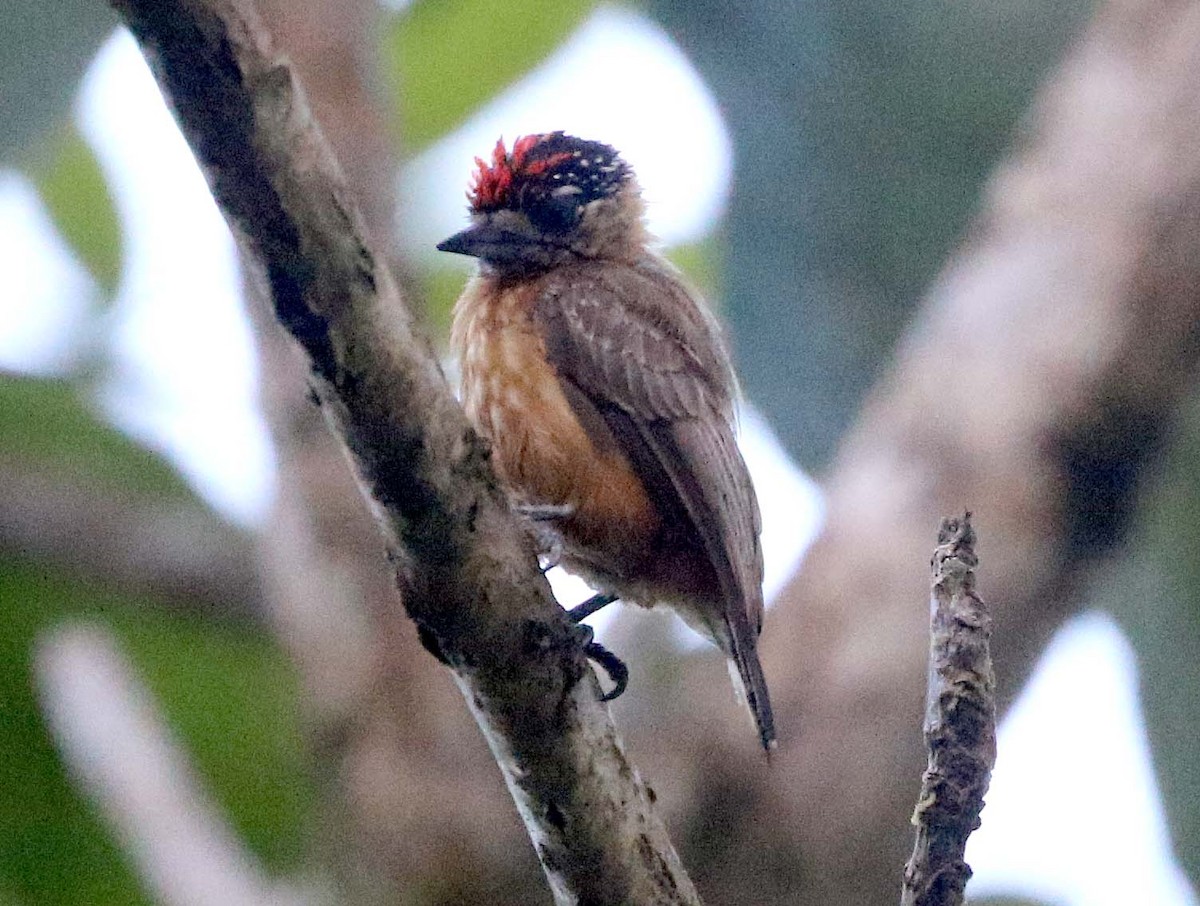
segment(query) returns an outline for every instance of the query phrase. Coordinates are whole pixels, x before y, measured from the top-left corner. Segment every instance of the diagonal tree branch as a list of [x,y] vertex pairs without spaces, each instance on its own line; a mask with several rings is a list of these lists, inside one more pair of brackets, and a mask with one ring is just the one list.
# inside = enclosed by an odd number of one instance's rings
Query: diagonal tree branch
[[990,655],[991,613],[974,591],[977,558],[974,549],[975,537],[968,513],[959,519],[943,519],[932,561],[932,588],[930,606],[931,640],[926,712],[924,731],[929,758],[913,819],[917,831],[913,854],[905,868],[901,906],[960,906],[971,871],[963,858],[968,837],[977,828],[996,755],[996,716],[995,683]]
[[350,453],[356,474],[384,533],[402,597],[428,648],[451,667],[499,763],[559,903],[698,903],[653,806],[653,797],[625,756],[573,631],[537,569],[536,557],[492,476],[485,447],[467,423],[427,347],[415,334],[393,279],[364,237],[361,221],[289,67],[277,57],[254,13],[243,0],[115,0],[114,4],[137,38],[246,256],[259,270],[279,321],[301,345],[311,361],[313,394]]
[[194,500],[155,500],[144,494],[107,487],[102,488],[65,468],[39,467],[12,457],[0,457],[0,550],[7,555],[50,561],[76,575],[177,607],[228,620],[258,622],[263,620],[262,587],[250,549],[251,538]]
[[[526,834],[503,783],[498,783],[493,759],[448,671],[424,653],[415,627],[399,606],[391,570],[379,553],[379,532],[345,463],[344,451],[308,398],[305,360],[263,303],[247,305],[259,346],[261,398],[275,444],[280,481],[267,531],[261,534],[258,548],[271,624],[303,677],[306,726],[318,768],[322,806],[314,855],[333,873],[339,893],[348,903],[392,903],[414,885],[442,903],[527,903],[540,882],[536,856],[522,840]],[[286,55],[337,158],[370,233],[405,289],[404,244],[396,223],[394,125],[387,120],[397,107],[385,73],[380,31],[388,28],[388,12],[375,0],[256,0],[256,6],[278,49]]]

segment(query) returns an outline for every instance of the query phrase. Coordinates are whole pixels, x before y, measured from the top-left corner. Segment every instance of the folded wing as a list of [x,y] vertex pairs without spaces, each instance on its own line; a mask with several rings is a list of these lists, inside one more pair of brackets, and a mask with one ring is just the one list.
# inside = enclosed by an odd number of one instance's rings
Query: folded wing
[[657,493],[667,514],[681,517],[713,568],[723,609],[720,625],[710,627],[734,660],[764,745],[769,748],[775,736],[766,685],[755,649],[763,615],[760,516],[753,485],[736,444],[733,427],[734,378],[715,323],[666,268],[614,267],[611,262],[593,267],[586,264],[548,274],[533,313],[550,359],[570,399],[582,395],[598,411],[648,488]]

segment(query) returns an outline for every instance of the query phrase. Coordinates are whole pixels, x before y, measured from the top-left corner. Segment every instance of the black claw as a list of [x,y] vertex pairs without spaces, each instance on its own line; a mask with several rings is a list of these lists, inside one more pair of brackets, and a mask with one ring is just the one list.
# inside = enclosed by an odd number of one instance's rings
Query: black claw
[[629,675],[627,666],[622,660],[598,643],[591,641],[585,647],[585,652],[587,656],[602,668],[614,683],[614,688],[602,695],[601,700],[607,702],[614,700],[624,693],[627,687]]
[[587,657],[601,667],[614,684],[614,688],[600,697],[602,701],[609,702],[619,697],[627,688],[629,676],[628,668],[622,660],[600,644],[595,642],[592,628],[584,624],[576,624],[575,630]]

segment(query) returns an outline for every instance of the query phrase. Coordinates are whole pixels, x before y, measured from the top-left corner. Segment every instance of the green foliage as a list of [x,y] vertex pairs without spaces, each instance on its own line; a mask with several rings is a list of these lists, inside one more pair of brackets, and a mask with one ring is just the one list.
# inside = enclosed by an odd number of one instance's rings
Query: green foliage
[[241,839],[271,869],[281,872],[297,868],[306,852],[314,794],[299,723],[297,683],[291,665],[270,639],[252,631],[154,610],[143,613],[127,607],[112,616],[111,623],[197,767],[207,787],[224,810]]
[[465,121],[471,113],[545,58],[581,23],[593,5],[589,0],[522,0],[501,4],[480,0],[418,0],[411,8],[396,16],[384,35],[383,55],[386,69],[397,84],[401,105],[399,128],[407,151],[416,152]]
[[159,457],[101,420],[81,398],[79,388],[65,380],[28,378],[0,372],[0,456],[34,464],[51,472],[58,470],[102,486],[136,490],[148,494],[176,498],[192,495],[187,485],[174,469]]
[[6,628],[0,635],[0,887],[21,903],[123,905],[147,902],[106,827],[63,769],[39,712],[34,693],[32,669],[33,647],[39,635],[64,619],[83,618],[113,629],[171,722],[174,731],[193,758],[209,788],[245,842],[270,867],[278,871],[297,868],[306,847],[305,833],[313,798],[298,732],[296,681],[282,656],[266,638],[100,591],[88,584],[52,576],[39,566],[9,559],[0,562],[0,592]]
[[[206,785],[244,841],[271,869],[294,870],[305,852],[313,794],[298,730],[296,684],[287,663],[267,638],[205,619],[168,612],[159,602],[119,595],[56,572],[56,567],[0,552],[0,799],[0,892],[17,904],[135,904],[147,901],[109,830],[65,771],[42,720],[35,696],[32,663],[37,637],[64,620],[84,618],[114,631],[203,776]],[[86,482],[159,497],[181,498],[192,494],[171,466],[100,420],[69,382],[0,375],[0,458]]]
[[723,302],[723,284],[722,275],[726,248],[723,235],[711,234],[692,243],[674,246],[665,250],[667,257],[680,269],[691,284],[704,298],[713,309],[720,310]]
[[[237,832],[268,866],[279,871],[296,868],[305,852],[313,794],[298,730],[296,682],[284,658],[267,638],[198,617],[172,613],[156,602],[125,597],[58,573],[49,564],[29,562],[0,552],[0,608],[5,624],[0,637],[0,890],[24,904],[132,904],[146,901],[107,828],[65,772],[41,718],[33,691],[32,648],[40,634],[66,619],[86,618],[114,631]],[[192,494],[171,466],[100,420],[69,382],[0,375],[0,457],[79,481],[160,497],[181,498]]]
[[462,266],[456,262],[450,261],[444,264],[439,263],[423,269],[421,276],[421,294],[428,319],[425,328],[431,336],[444,340],[448,336],[452,317],[453,306],[473,270],[473,265]]
[[99,614],[117,603],[95,596],[90,599],[77,587],[54,585],[34,569],[0,561],[0,593],[5,627],[0,636],[0,886],[18,902],[43,905],[87,903],[98,906],[147,903],[122,857],[91,807],[79,794],[64,771],[40,715],[33,691],[32,665],[33,645],[39,629],[64,612],[63,602],[70,599]]
[[35,175],[42,199],[58,231],[110,299],[118,288],[123,257],[123,241],[121,225],[109,186],[91,148],[74,127],[62,129],[55,138],[52,153],[47,156],[47,165],[39,168]]

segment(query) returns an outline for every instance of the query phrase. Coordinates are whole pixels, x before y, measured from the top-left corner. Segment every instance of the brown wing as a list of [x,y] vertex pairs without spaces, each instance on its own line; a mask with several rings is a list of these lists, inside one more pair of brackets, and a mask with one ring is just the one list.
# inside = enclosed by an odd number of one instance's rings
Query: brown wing
[[733,436],[732,408],[735,385],[728,359],[712,320],[665,266],[634,267],[605,262],[562,269],[547,276],[534,311],[550,359],[571,398],[580,392],[600,413],[649,490],[667,487],[666,512],[682,517],[714,569],[723,603],[724,631],[765,746],[774,738],[769,702],[755,647],[763,616],[760,515],[752,483]]

